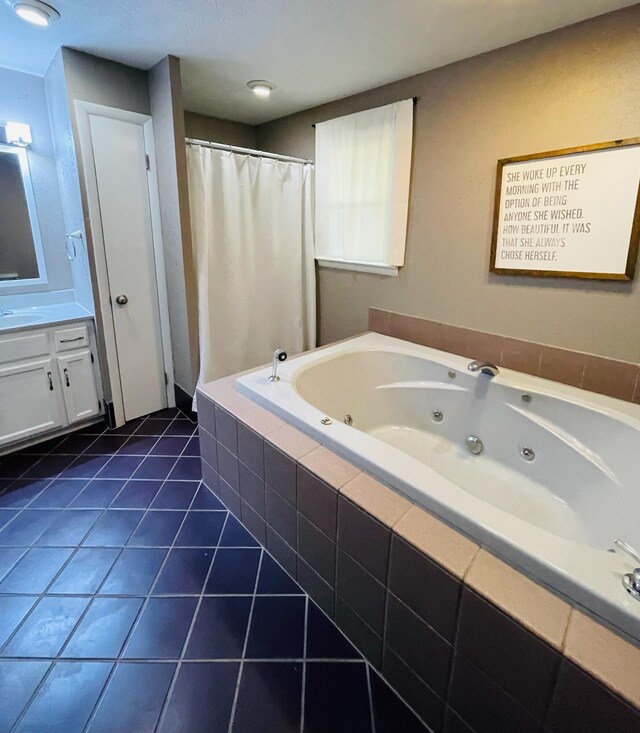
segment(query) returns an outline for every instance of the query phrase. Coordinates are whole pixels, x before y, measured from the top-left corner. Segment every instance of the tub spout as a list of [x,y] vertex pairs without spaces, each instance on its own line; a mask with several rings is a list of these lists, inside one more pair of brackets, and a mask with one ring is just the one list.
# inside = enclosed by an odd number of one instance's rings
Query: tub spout
[[477,360],[471,362],[467,367],[469,371],[474,373],[479,371],[484,374],[490,377],[495,377],[499,373],[499,369],[496,365],[489,362],[477,361]]
[[269,381],[274,382],[280,381],[280,378],[277,374],[277,370],[279,362],[284,362],[287,358],[287,354],[284,349],[278,348],[274,353],[273,357],[272,374],[268,378]]

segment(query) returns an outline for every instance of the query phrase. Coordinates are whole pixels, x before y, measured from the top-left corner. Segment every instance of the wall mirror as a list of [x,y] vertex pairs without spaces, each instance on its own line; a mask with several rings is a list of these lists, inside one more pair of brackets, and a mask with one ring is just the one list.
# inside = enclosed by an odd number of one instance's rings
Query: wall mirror
[[46,270],[27,153],[26,148],[0,144],[0,290],[19,286],[43,284],[47,282]]

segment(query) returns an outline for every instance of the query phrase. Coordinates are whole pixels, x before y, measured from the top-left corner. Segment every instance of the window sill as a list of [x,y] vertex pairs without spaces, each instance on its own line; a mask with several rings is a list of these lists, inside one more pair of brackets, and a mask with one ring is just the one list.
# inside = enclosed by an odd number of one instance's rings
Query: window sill
[[375,263],[340,260],[335,260],[316,258],[317,263],[319,267],[354,271],[387,276],[398,276],[399,267],[397,266]]

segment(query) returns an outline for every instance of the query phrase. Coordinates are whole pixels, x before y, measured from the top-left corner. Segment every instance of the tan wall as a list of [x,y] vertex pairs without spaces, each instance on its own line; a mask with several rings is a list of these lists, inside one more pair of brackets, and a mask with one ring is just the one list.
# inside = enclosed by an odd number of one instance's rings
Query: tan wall
[[190,395],[194,391],[198,364],[197,333],[197,303],[195,275],[192,256],[190,218],[187,183],[184,120],[184,111],[182,105],[182,90],[179,58],[169,55],[149,70],[149,84],[151,111],[153,117],[164,254],[175,383]]
[[256,148],[257,142],[257,132],[255,126],[204,115],[193,112],[185,111],[184,117],[186,137],[249,148]]
[[640,282],[616,283],[496,276],[488,273],[496,163],[499,158],[640,135],[640,4],[620,11],[258,127],[258,146],[263,149],[303,157],[314,157],[313,123],[417,95],[414,154],[406,265],[396,278],[321,269],[319,277],[321,343],[325,343],[365,330],[370,305],[466,327],[636,362],[640,361]]

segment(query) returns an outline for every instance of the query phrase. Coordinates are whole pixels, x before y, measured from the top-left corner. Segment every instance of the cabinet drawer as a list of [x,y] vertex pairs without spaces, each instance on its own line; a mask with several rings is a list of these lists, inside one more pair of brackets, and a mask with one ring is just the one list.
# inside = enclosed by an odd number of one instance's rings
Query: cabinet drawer
[[10,334],[0,338],[0,363],[7,363],[31,358],[41,356],[48,355],[49,351],[48,333],[44,332],[22,332],[20,333]]
[[75,327],[65,329],[55,330],[53,335],[55,352],[62,352],[88,346],[89,342],[88,331],[86,325],[80,325]]

